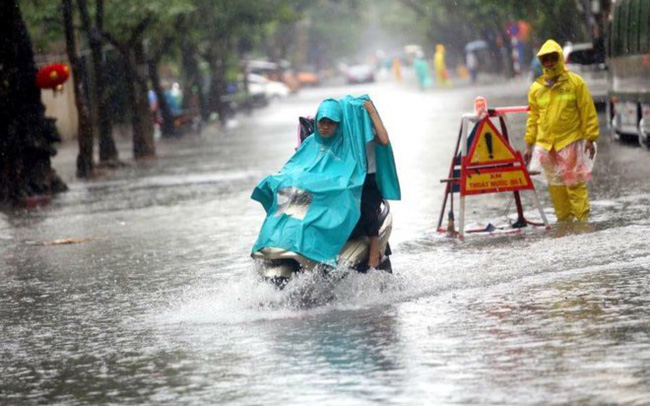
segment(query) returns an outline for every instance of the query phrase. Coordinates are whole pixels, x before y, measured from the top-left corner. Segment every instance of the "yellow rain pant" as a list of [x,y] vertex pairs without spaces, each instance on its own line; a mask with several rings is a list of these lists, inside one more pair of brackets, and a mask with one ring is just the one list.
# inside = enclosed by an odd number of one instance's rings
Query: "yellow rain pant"
[[556,216],[558,221],[568,221],[574,219],[585,223],[588,219],[590,209],[587,185],[583,181],[572,186],[554,185],[549,185],[549,190],[554,207]]

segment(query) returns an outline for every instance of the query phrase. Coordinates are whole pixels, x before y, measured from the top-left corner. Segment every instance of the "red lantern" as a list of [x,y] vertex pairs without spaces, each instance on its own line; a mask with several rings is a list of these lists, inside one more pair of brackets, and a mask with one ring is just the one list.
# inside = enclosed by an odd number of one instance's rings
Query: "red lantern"
[[36,78],[36,83],[39,88],[43,89],[62,90],[62,84],[68,79],[70,74],[69,67],[63,63],[54,63],[42,67],[38,72]]

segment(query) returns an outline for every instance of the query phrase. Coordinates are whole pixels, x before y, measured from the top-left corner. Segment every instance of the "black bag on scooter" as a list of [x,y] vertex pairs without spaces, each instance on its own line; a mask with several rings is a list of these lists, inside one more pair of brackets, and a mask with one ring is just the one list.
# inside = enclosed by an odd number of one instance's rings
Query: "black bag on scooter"
[[311,117],[299,117],[299,138],[301,143],[310,135],[314,132],[315,128],[315,118]]

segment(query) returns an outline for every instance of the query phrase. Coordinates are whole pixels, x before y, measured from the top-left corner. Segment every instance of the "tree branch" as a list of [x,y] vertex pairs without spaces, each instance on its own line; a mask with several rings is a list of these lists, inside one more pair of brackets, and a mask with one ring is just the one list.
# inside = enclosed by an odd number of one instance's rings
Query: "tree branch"
[[130,38],[127,43],[132,46],[136,42],[140,39],[141,36],[148,26],[153,20],[152,14],[148,14],[133,30]]
[[103,30],[104,12],[104,0],[96,0],[95,17],[95,26],[97,30]]
[[99,33],[102,37],[104,39],[110,44],[120,51],[121,54],[126,58],[128,58],[128,54],[129,48],[127,45],[120,42],[110,33],[103,31]]

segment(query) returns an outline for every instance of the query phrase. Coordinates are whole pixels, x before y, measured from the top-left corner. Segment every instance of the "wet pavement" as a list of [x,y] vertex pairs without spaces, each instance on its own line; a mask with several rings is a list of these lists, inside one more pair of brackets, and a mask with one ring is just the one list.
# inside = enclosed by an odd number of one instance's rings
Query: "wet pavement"
[[[309,404],[650,404],[650,257],[647,240],[650,229],[650,153],[633,145],[611,142],[603,130],[592,184],[592,224],[584,229],[527,230],[518,235],[471,236],[463,243],[434,232],[445,187],[438,181],[446,176],[462,113],[470,110],[475,95],[484,95],[491,107],[525,104],[526,82],[514,82],[422,92],[393,82],[364,86],[309,89],[238,120],[225,132],[209,126],[201,135],[157,142],[158,160],[135,164],[130,159],[129,144],[121,141],[122,157],[131,165],[89,182],[74,180],[75,145],[65,145],[53,163],[71,188],[45,208],[0,213],[0,404],[221,404],[246,405]],[[258,180],[280,168],[295,148],[297,116],[313,114],[322,98],[364,92],[372,96],[392,138],[404,200],[391,204],[395,220],[392,242],[394,274],[351,275],[333,288],[334,300],[313,309],[303,309],[292,299],[300,289],[320,283],[306,276],[282,293],[258,280],[249,252],[264,217],[263,208],[248,197]],[[514,214],[505,194],[468,198],[468,222],[503,224]],[[525,120],[524,116],[511,118],[511,137],[520,149]],[[553,214],[544,186],[539,184],[539,195],[549,217]],[[530,195],[523,200],[531,210]]]

